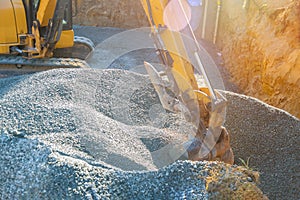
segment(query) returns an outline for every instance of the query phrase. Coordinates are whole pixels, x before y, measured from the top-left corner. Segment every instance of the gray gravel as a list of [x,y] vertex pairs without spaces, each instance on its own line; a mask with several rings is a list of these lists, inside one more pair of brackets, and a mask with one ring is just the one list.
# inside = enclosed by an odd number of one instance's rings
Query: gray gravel
[[[160,105],[157,95],[149,82],[145,81],[145,77],[136,75],[129,76],[128,72],[109,70],[104,72],[92,70],[72,70],[68,71],[60,70],[47,72],[10,79],[0,79],[0,83],[2,87],[0,113],[2,119],[0,123],[3,132],[21,137],[41,138],[58,150],[66,154],[80,156],[86,159],[92,158],[115,166],[124,170],[152,170],[156,169],[149,151],[142,141],[150,142],[154,139],[163,144],[173,137],[169,132],[157,129],[176,122],[176,118],[171,114],[169,119],[156,122],[157,118],[152,120],[149,112],[152,106]],[[144,97],[138,94],[148,88],[149,93],[144,93]],[[162,112],[160,117],[167,116],[166,112]],[[152,125],[152,127],[142,127],[147,125]]]
[[[158,123],[152,122],[148,114],[151,104],[156,105],[160,102],[149,81],[145,77],[116,70],[101,71],[89,70],[53,70],[45,72],[29,75],[0,79],[1,90],[0,111],[1,143],[0,148],[2,153],[0,157],[1,191],[1,199],[13,199],[23,197],[27,199],[48,197],[49,195],[55,199],[69,196],[75,198],[90,195],[101,198],[112,195],[120,195],[120,197],[128,197],[155,194],[159,195],[162,190],[158,191],[157,187],[162,188],[166,181],[161,180],[161,186],[155,183],[160,180],[155,176],[165,177],[156,173],[145,173],[145,177],[138,173],[132,175],[132,181],[123,170],[157,170],[158,168],[173,162],[177,159],[156,151],[171,143],[175,144],[177,139],[169,132],[159,129],[166,126],[163,120]],[[197,185],[202,185],[199,189],[185,195],[198,195],[197,191],[203,189],[203,180],[195,180],[190,185],[178,184],[176,191],[169,191],[166,195],[178,195],[182,191],[181,196]],[[142,190],[145,178],[149,180],[156,192],[149,188],[147,194]],[[171,114],[167,127],[179,120]],[[121,179],[126,179],[126,188],[119,187]],[[174,172],[174,169],[166,169],[160,173],[165,173]],[[182,174],[183,179],[194,174],[190,173]],[[148,91],[142,96],[137,96],[148,87]],[[205,191],[198,194],[205,196]],[[184,165],[182,163],[174,168]],[[117,189],[121,193],[115,193]],[[139,184],[142,180],[143,184]]]
[[[127,172],[113,169],[109,167],[98,164],[89,164],[79,159],[76,159],[58,152],[55,152],[43,143],[36,140],[26,138],[22,139],[3,134],[0,137],[1,152],[0,189],[1,199],[101,199],[149,199],[182,198],[207,199],[207,193],[205,190],[204,180],[195,178],[194,177],[207,175],[206,170],[200,170],[205,168],[209,169],[209,165],[205,163],[178,162],[163,169],[158,171],[146,172]],[[186,183],[180,182],[180,180]]]
[[[204,180],[192,178],[203,175],[207,172],[200,170],[206,167],[204,163],[179,162],[161,170],[150,172],[126,172],[114,169],[98,163],[91,164],[56,151],[39,141],[25,138],[22,139],[4,134],[1,134],[0,139],[1,154],[0,187],[0,199],[101,199],[160,199],[180,197],[203,199],[207,199],[207,193],[204,186]],[[178,180],[182,181],[187,180],[185,185]]]
[[[230,167],[223,164],[200,162],[178,161],[170,165],[182,154],[180,142],[186,138],[189,127],[180,116],[158,110],[158,112],[150,112],[153,105],[156,110],[159,104],[158,98],[147,77],[120,70],[72,70],[60,69],[22,76],[0,79],[0,125],[1,129],[0,138],[0,199],[7,199],[149,199],[207,199],[210,195],[205,188],[205,178],[209,175],[208,171],[220,165],[224,174]],[[158,122],[153,113],[163,117]]]
[[233,150],[235,154],[235,162],[241,165],[240,158],[245,161],[249,158],[249,166],[261,173],[261,190],[271,199],[300,199],[300,173],[299,169],[300,163],[300,159],[299,155],[300,149],[300,120],[284,111],[268,105],[254,98],[229,92],[225,92],[226,96],[229,102],[227,116],[225,125],[228,129],[231,135],[231,142]]

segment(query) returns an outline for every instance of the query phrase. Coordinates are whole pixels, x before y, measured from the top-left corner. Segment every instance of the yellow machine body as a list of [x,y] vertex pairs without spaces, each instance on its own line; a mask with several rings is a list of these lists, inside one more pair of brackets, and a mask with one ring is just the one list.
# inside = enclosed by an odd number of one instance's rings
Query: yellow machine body
[[20,40],[19,36],[27,33],[27,25],[26,16],[22,0],[13,0],[15,1],[7,0],[1,0],[0,3],[0,13],[2,20],[0,20],[0,53],[3,54],[8,54],[10,45],[18,45],[20,44]]
[[[37,12],[37,19],[39,20],[41,27],[45,27],[47,26],[50,19],[53,18],[53,14],[54,15],[57,2],[57,0],[40,0],[40,3],[39,8]],[[61,34],[60,38],[55,47],[58,48],[63,48],[72,47],[74,44],[74,31],[72,30],[63,30]]]
[[50,19],[53,17],[57,1],[55,0],[41,0],[40,3],[39,8],[37,12],[37,18],[39,21],[41,26],[47,26]]
[[[28,19],[26,13],[26,9],[22,0],[0,0],[0,16],[2,20],[0,20],[0,54],[12,54],[11,47],[17,47],[23,49],[30,53],[31,50],[39,56],[36,57],[45,57],[45,53],[44,55],[40,46],[45,40],[44,36],[40,35],[39,30],[32,28],[32,32],[27,29]],[[49,20],[53,18],[55,12],[57,1],[55,0],[40,0],[38,9],[36,14],[39,24],[41,28],[48,26]],[[72,29],[68,30],[62,30],[61,34],[59,39],[55,45],[55,48],[63,48],[72,47],[74,44],[74,33]]]
[[74,44],[74,31],[72,30],[63,30],[61,34],[60,39],[56,44],[55,48],[63,48],[72,47]]

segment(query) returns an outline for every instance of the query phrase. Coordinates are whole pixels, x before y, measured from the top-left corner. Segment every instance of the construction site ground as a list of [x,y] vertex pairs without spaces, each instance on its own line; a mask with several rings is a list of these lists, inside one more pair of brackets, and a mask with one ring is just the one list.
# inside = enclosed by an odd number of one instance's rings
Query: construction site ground
[[[238,198],[263,199],[263,195],[252,185],[256,176],[249,172],[251,168],[260,172],[260,182],[258,186],[269,199],[299,199],[299,146],[300,120],[288,113],[266,104],[256,99],[240,94],[238,88],[230,80],[229,75],[222,66],[222,59],[218,51],[210,43],[201,42],[216,63],[222,77],[225,91],[223,92],[228,100],[226,126],[231,135],[231,141],[236,163],[242,165],[241,160],[249,161],[247,169],[239,169],[219,163],[180,161],[163,151],[159,151],[160,147],[167,146],[176,150],[176,145],[188,130],[188,124],[178,115],[167,112],[159,112],[151,119],[150,110],[160,105],[159,100],[147,76],[132,71],[131,66],[140,66],[145,61],[157,62],[154,50],[149,48],[134,51],[117,58],[105,69],[93,65],[94,69],[60,69],[0,79],[0,108],[1,124],[0,147],[2,154],[0,158],[1,192],[1,197],[14,199],[19,197],[32,198],[37,196],[41,198],[50,196],[54,198],[81,197],[98,199],[109,198],[128,198],[135,196],[139,199],[154,197],[161,198],[194,197],[198,199],[221,198],[225,195]],[[88,37],[97,45],[113,35],[123,31],[125,29],[75,26],[75,34]],[[244,195],[248,188],[253,193],[238,197],[238,191]],[[93,54],[92,59],[101,58],[102,54]],[[231,189],[224,191],[224,186]]]

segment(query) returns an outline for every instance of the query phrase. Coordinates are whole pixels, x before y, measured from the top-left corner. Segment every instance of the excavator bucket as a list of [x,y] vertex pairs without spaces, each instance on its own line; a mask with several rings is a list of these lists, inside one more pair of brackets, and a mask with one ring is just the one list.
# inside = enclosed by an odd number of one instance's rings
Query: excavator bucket
[[[180,112],[184,115],[186,119],[190,119],[187,121],[193,121],[192,119],[192,115],[189,108],[182,102],[177,98],[175,96],[174,91],[172,91],[172,88],[169,82],[168,82],[162,78],[160,73],[156,70],[154,66],[147,62],[144,62],[144,65],[152,83],[159,97],[161,103],[164,108],[164,109],[168,110],[172,112]],[[198,110],[197,105],[198,104],[193,104],[195,107],[195,111]],[[167,92],[167,90],[172,92],[171,94]]]

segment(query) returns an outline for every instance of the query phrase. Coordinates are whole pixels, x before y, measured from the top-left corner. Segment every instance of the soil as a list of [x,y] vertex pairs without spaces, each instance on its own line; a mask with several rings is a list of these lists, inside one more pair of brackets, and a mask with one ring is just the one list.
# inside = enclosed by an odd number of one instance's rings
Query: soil
[[256,0],[254,1],[249,1],[243,10],[242,0],[239,4],[235,1],[225,1],[221,15],[220,27],[218,44],[221,49],[226,67],[232,76],[234,81],[244,93],[250,96],[256,97],[267,103],[285,110],[300,118],[300,33],[300,2],[296,0],[286,0],[278,1],[268,0],[264,1]]
[[148,22],[147,18],[144,13],[141,3],[138,1],[130,1],[126,0],[118,1],[89,0],[78,0],[78,5],[77,14],[74,18],[74,22],[79,25],[94,26],[110,27],[127,28],[135,28],[144,26],[148,26]]

